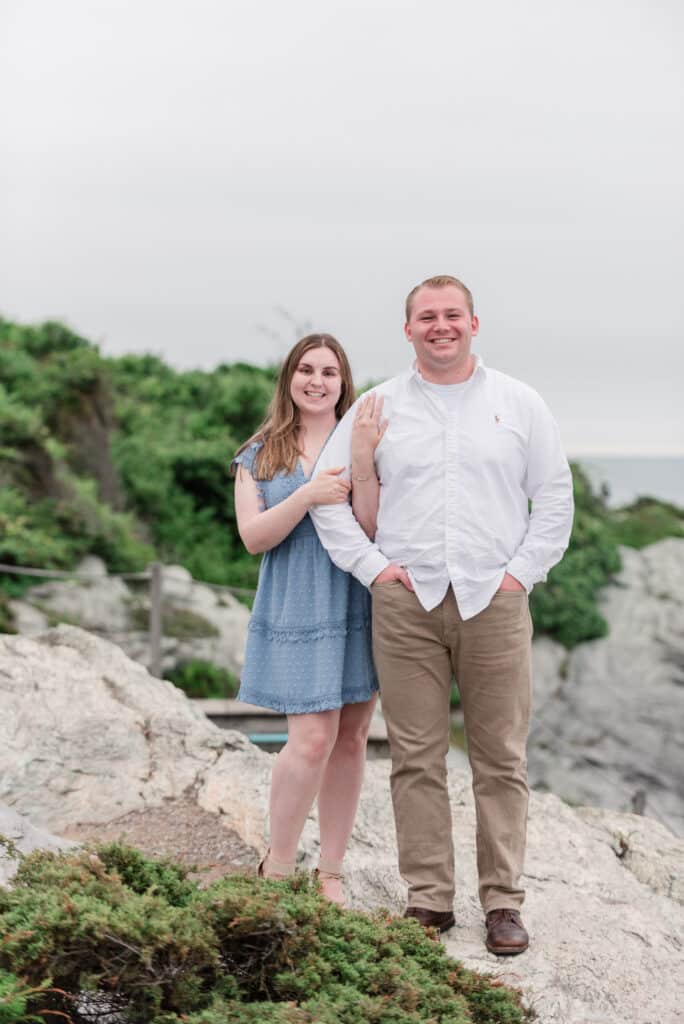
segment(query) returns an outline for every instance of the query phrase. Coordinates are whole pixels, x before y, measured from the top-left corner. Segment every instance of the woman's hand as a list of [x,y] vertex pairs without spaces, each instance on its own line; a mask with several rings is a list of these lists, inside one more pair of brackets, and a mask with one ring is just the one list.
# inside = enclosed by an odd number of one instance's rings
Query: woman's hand
[[348,481],[339,475],[344,471],[345,467],[338,467],[321,471],[311,481],[304,485],[307,496],[308,505],[319,505],[343,503],[348,500],[350,485]]
[[367,465],[373,462],[374,453],[388,426],[388,421],[382,418],[382,412],[384,401],[384,396],[376,397],[374,392],[359,401],[353,422],[351,443],[352,455],[352,464],[357,463]]

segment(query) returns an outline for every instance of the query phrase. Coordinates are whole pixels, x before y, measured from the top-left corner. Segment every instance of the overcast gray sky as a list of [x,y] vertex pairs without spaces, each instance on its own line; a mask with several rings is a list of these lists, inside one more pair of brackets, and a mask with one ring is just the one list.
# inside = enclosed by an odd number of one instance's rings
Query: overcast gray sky
[[412,352],[402,334],[404,295],[431,273],[454,273],[472,286],[482,324],[477,346],[485,361],[538,387],[553,409],[570,452],[684,452],[682,272],[684,265],[682,82],[683,5],[677,0],[480,0],[468,3],[408,0],[245,2],[210,0],[0,0],[1,186],[0,313],[26,322],[56,316],[101,345],[103,352],[155,351],[180,368],[242,359],[260,363],[276,360],[296,338],[290,319],[335,334],[348,349],[357,380],[390,376],[406,367]]

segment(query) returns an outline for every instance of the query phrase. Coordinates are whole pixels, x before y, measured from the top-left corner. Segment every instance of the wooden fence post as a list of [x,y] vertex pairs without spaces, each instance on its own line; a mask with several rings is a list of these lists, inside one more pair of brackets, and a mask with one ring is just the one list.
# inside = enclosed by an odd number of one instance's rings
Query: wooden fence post
[[150,589],[149,640],[149,671],[155,677],[160,678],[162,670],[161,649],[162,621],[162,567],[161,563],[156,562],[151,564]]

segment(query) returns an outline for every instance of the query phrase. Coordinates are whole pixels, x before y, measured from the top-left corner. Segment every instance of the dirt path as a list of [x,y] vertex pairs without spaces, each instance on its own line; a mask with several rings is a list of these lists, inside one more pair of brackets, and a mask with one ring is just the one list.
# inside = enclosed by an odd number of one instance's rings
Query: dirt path
[[258,859],[257,851],[244,843],[236,832],[222,824],[222,818],[201,809],[191,797],[184,797],[148,810],[130,813],[104,825],[74,825],[61,834],[70,839],[95,842],[118,840],[135,847],[151,857],[167,856],[195,870],[192,877],[198,877],[205,884],[227,874],[253,869]]

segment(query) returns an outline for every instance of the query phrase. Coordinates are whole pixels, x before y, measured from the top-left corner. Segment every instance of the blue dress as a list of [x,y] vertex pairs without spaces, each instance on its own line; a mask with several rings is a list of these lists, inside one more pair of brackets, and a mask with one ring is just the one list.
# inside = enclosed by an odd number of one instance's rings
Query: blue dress
[[[249,625],[244,665],[238,699],[289,714],[318,712],[369,700],[378,688],[371,651],[371,605],[369,591],[352,576],[334,566],[318,538],[308,513],[282,542],[265,553],[261,564],[258,586]],[[272,480],[256,480],[265,509],[272,508],[308,481],[298,460],[294,474],[277,473]],[[233,460],[255,475],[255,455],[261,444],[254,443]]]

